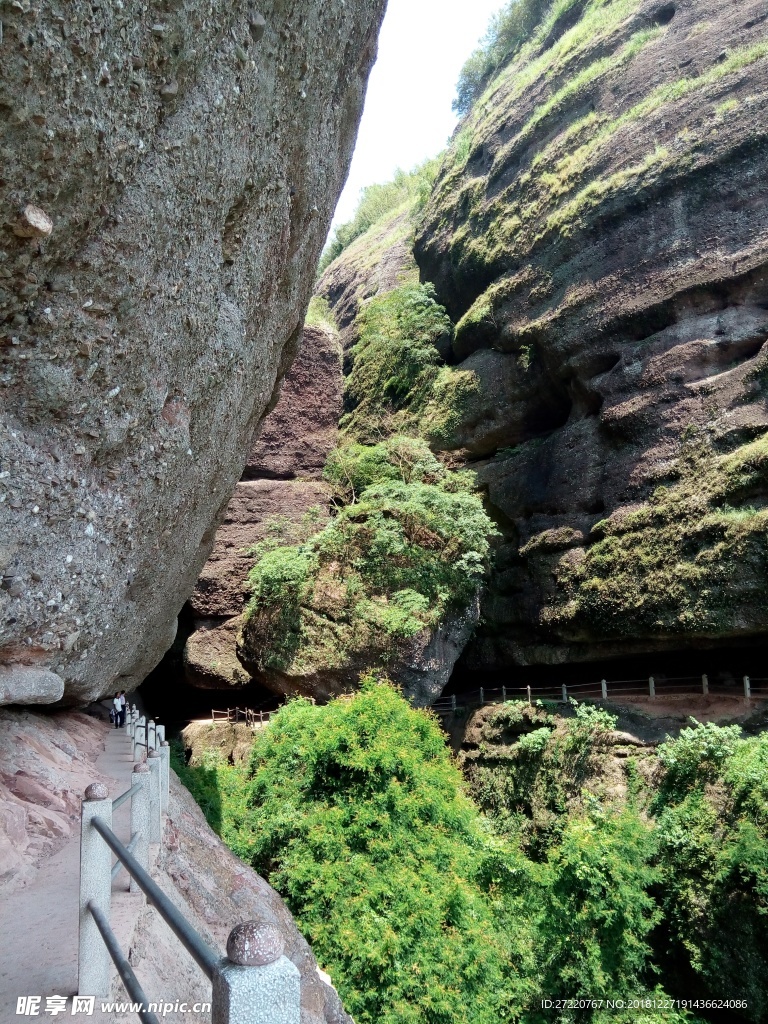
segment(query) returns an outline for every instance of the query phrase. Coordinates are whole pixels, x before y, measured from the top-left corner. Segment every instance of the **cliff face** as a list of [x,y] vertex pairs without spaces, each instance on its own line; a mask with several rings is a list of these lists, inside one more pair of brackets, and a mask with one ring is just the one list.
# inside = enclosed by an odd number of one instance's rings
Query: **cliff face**
[[338,420],[341,410],[341,350],[337,336],[321,327],[305,327],[298,355],[283,382],[278,403],[268,415],[249,453],[243,476],[236,487],[214,541],[212,552],[202,571],[189,602],[196,629],[186,642],[184,657],[186,681],[204,688],[225,688],[249,683],[253,676],[237,657],[237,645],[243,624],[243,613],[250,591],[246,578],[256,559],[249,551],[267,535],[270,525],[281,519],[298,524],[311,508],[317,510],[319,522],[327,517],[331,488],[321,479],[326,457],[336,441]]
[[170,646],[178,613],[204,563],[259,423],[296,348],[317,261],[352,148],[385,0],[312,3],[297,11],[284,0],[265,0],[258,13],[246,4],[179,0],[149,12],[137,2],[96,8],[84,3],[41,5],[24,1],[3,13],[2,184],[0,403],[0,656],[2,701],[84,701],[117,687],[132,689]]
[[768,15],[762,2],[612,0],[607,3],[574,1],[545,23],[479,99],[452,142],[416,240],[416,261],[457,324],[450,360],[473,374],[449,448],[462,450],[474,462],[505,535],[483,612],[485,622],[464,659],[473,667],[497,668],[516,663],[549,663],[763,636],[768,632],[768,407],[766,400],[768,317]]

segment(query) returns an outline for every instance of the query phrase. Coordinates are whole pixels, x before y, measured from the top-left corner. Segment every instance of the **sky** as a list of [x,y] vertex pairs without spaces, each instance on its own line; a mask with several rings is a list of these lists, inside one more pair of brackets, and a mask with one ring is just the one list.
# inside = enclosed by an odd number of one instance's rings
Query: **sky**
[[370,184],[390,180],[398,166],[406,171],[442,150],[456,125],[456,117],[451,107],[460,70],[484,33],[492,14],[503,6],[504,0],[389,0],[379,42],[379,55],[370,78],[364,113],[348,181],[337,207],[334,225],[350,220],[356,207],[360,189]]

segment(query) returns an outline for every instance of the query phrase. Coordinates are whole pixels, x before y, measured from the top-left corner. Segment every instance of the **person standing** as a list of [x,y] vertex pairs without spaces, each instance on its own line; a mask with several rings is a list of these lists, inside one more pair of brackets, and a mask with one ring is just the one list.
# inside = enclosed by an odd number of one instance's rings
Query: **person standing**
[[115,692],[112,704],[113,706],[115,727],[117,730],[120,726],[121,705],[119,692]]
[[121,706],[120,711],[120,727],[124,727],[126,718],[126,698],[125,691],[119,691],[119,697]]

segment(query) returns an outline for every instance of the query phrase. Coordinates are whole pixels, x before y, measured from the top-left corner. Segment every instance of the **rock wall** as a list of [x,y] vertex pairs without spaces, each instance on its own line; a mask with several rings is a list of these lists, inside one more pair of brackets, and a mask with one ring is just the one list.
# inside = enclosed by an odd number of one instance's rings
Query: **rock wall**
[[[2,152],[0,275],[0,664],[13,667],[2,682],[2,701],[85,701],[119,686],[129,690],[155,665],[173,638],[177,613],[193,589],[241,471],[254,434],[295,351],[317,261],[351,154],[385,0],[314,0],[300,9],[285,0],[265,0],[258,11],[243,2],[176,0],[151,5],[129,0],[119,6],[22,1],[3,12],[0,148]],[[32,669],[56,675],[41,687]]]
[[284,381],[278,403],[266,419],[255,443],[250,450],[243,477],[236,487],[214,541],[212,552],[202,571],[189,602],[196,629],[187,641],[184,653],[185,676],[192,685],[214,689],[245,685],[253,678],[237,657],[237,644],[243,623],[243,610],[249,594],[247,577],[255,559],[248,551],[265,536],[270,523],[280,516],[296,524],[312,508],[319,510],[319,522],[327,517],[331,489],[321,478],[328,451],[335,445],[342,398],[341,351],[337,335],[319,327],[305,327],[298,355]]
[[416,261],[457,324],[450,361],[473,374],[475,383],[458,412],[454,444],[475,466],[504,534],[479,630],[463,661],[470,669],[588,660],[638,652],[761,639],[768,637],[768,409],[766,398],[768,355],[768,14],[760,1],[574,0],[544,22],[509,66],[491,83],[459,129],[445,159],[416,242]]
[[[94,781],[110,782],[95,767],[109,725],[80,713],[68,711],[52,714],[4,708],[0,713],[0,893],[11,893],[32,884],[39,867],[68,841],[79,843],[81,798],[85,788]],[[328,982],[279,895],[245,863],[236,858],[211,829],[191,796],[171,771],[171,792],[162,845],[151,873],[160,886],[209,945],[224,952],[228,934],[236,923],[254,919],[279,929],[285,941],[285,954],[295,963],[301,974],[301,1024],[352,1024],[333,988]],[[165,923],[140,894],[129,896],[115,892],[113,924],[130,955],[131,965],[150,999],[172,1002],[210,1001],[210,984]],[[207,1024],[211,1014],[172,1013],[165,1019]],[[124,989],[113,971],[112,999],[124,1000]],[[77,877],[61,879],[62,889],[76,892]],[[132,1016],[117,1014],[111,1021],[128,1024]]]

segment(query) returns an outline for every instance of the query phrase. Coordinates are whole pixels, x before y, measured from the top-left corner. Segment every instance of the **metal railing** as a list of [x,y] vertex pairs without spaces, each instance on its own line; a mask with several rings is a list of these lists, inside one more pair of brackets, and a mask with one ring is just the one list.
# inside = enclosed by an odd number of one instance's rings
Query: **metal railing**
[[213,723],[220,722],[236,723],[242,721],[252,728],[268,723],[274,711],[255,710],[248,708],[243,709],[239,708],[234,708],[223,710],[211,710],[211,719]]
[[473,706],[501,703],[511,700],[527,700],[529,704],[536,700],[546,700],[567,703],[570,698],[606,700],[619,697],[646,696],[652,699],[673,695],[708,695],[712,694],[738,696],[747,701],[756,697],[768,697],[768,678],[753,678],[743,675],[739,694],[734,693],[734,688],[720,682],[711,682],[705,673],[700,676],[676,677],[670,678],[649,676],[641,679],[608,681],[604,679],[599,681],[558,686],[481,688],[461,694],[442,697],[429,706],[438,713],[450,713]]
[[[163,727],[140,716],[135,706],[127,711],[127,732],[136,750],[147,754],[134,765],[129,789],[112,801],[104,784],[96,783],[87,788],[82,806],[79,918],[78,995],[108,998],[113,963],[131,1000],[142,1007],[137,1014],[143,1024],[160,1024],[155,1011],[163,1005],[149,1002],[109,923],[112,882],[123,869],[129,872],[131,893],[141,891],[212,983],[211,1024],[300,1024],[300,972],[284,954],[284,939],[277,929],[250,921],[236,926],[229,935],[226,956],[221,956],[208,946],[149,873],[150,847],[162,842],[162,820],[169,804],[170,754]],[[125,845],[112,830],[113,811],[131,801],[130,842]]]

